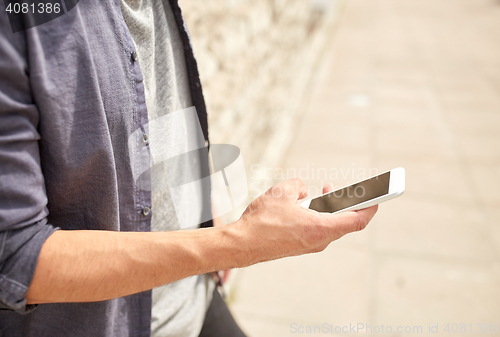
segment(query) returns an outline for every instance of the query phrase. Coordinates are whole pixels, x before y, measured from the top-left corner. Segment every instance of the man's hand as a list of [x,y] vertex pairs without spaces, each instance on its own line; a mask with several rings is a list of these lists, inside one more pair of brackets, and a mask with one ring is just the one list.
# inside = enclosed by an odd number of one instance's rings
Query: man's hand
[[[353,211],[336,214],[321,213],[301,207],[299,201],[307,197],[307,190],[303,182],[299,179],[293,179],[274,186],[250,204],[240,219],[232,227],[234,235],[239,236],[246,242],[248,261],[243,261],[245,265],[278,258],[322,251],[333,241],[338,239],[346,234],[364,229],[377,211],[377,206],[358,211]],[[334,189],[332,185],[326,185],[323,190],[324,194]]]
[[[43,245],[33,279],[29,287],[26,297],[29,304],[39,303],[99,301],[124,296],[143,291],[190,276],[214,271],[246,266],[259,262],[290,256],[322,251],[333,241],[348,233],[363,229],[375,214],[377,206],[354,212],[345,212],[336,215],[320,213],[301,207],[297,201],[308,196],[303,181],[295,179],[276,185],[251,203],[240,219],[235,223],[220,227],[170,232],[147,232],[75,231],[59,230],[52,234]],[[333,187],[327,186],[326,192]]]

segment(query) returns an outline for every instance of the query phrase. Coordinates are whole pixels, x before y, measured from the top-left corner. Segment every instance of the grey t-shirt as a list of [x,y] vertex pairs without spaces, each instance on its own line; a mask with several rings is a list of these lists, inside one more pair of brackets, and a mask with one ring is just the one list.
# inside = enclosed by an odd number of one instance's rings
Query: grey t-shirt
[[[169,2],[150,0],[121,0],[122,14],[136,46],[139,62],[144,79],[149,124],[166,115],[192,106],[183,46]],[[153,337],[194,337],[199,335],[214,286],[213,282],[208,275],[197,275],[153,289],[152,320],[151,328]],[[161,166],[153,165],[151,177],[152,183],[152,214],[151,231],[179,230],[180,228],[170,193],[165,186],[164,172]],[[166,125],[160,138],[173,137],[175,142],[187,142],[182,133],[176,132],[178,125]],[[151,152],[161,151],[162,143],[153,138],[151,133],[149,141]]]

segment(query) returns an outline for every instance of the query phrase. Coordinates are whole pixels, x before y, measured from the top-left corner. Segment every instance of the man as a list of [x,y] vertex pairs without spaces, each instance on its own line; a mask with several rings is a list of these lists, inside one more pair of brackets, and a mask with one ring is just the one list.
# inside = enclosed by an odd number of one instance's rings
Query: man
[[[0,309],[0,336],[195,336],[243,336],[218,295],[207,273],[289,256],[321,251],[331,242],[350,232],[363,229],[374,215],[376,208],[336,215],[320,214],[300,207],[297,202],[308,194],[302,181],[292,180],[275,186],[252,203],[236,223],[214,228],[211,221],[201,224],[203,228],[180,231],[169,194],[152,183],[149,190],[138,183],[137,173],[152,160],[142,154],[154,152],[163,146],[147,133],[150,122],[193,105],[196,109],[204,139],[208,143],[207,117],[195,61],[177,1],[146,0],[82,1],[64,15],[42,25],[12,34],[5,8],[0,8]],[[164,129],[181,145],[185,140],[174,124]],[[138,133],[142,136],[141,153],[130,143],[131,135]],[[151,181],[157,179],[152,169]]]

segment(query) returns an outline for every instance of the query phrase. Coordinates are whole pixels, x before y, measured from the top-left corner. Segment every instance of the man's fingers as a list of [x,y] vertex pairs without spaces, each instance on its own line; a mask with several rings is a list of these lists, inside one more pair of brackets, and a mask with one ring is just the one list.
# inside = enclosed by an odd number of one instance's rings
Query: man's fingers
[[307,187],[305,185],[301,179],[300,181],[302,184],[302,188],[301,186],[298,192],[299,192],[297,196],[297,200],[305,199],[308,195]]
[[364,229],[371,220],[377,211],[379,205],[376,205],[362,210],[345,212],[333,215],[327,214],[326,215],[331,217],[327,217],[329,223],[333,228],[335,233],[334,236],[338,238],[346,234]]
[[225,284],[229,277],[229,276],[231,269],[227,269],[229,270],[223,270],[222,272],[222,276],[221,274],[223,284]]
[[301,179],[296,178],[296,179],[289,180],[281,183],[274,186],[266,192],[266,195],[274,197],[290,199],[291,201],[295,202],[298,200],[306,198],[308,194],[307,189],[304,183]]
[[356,213],[357,213],[369,221],[373,218],[378,209],[378,205],[375,205],[368,208],[356,211]]
[[334,187],[332,183],[328,183],[324,185],[322,192],[323,194],[331,192],[334,190]]

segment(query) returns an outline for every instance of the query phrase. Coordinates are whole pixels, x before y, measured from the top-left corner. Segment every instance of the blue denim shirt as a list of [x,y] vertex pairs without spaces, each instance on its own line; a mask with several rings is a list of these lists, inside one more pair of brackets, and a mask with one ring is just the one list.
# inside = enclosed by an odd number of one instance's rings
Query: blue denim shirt
[[[149,165],[149,158],[131,160],[127,139],[137,128],[146,133],[147,116],[143,79],[130,34],[122,17],[119,0],[84,0],[59,18],[30,29],[13,34],[4,4],[0,0],[0,309],[0,336],[93,336],[150,336],[151,291],[107,301],[86,303],[26,305],[25,296],[34,272],[41,247],[55,229],[76,230],[150,231],[151,213],[142,211],[151,205],[151,193],[138,188],[133,177],[134,165]],[[176,0],[169,0],[183,41],[191,92],[206,141],[208,137],[206,110],[196,65],[186,28]]]

